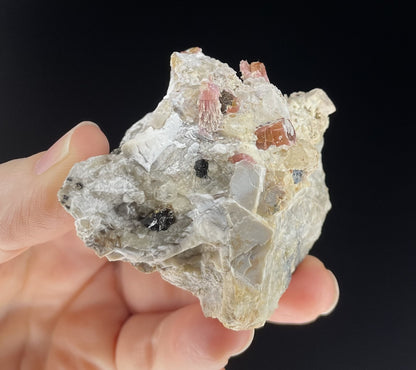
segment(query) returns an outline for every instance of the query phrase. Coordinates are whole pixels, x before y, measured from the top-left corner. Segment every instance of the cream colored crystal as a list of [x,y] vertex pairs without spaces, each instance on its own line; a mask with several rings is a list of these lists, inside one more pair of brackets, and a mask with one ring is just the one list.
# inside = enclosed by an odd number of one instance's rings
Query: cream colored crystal
[[204,55],[198,47],[181,53],[176,52],[171,55],[171,79],[166,95],[153,112],[146,115],[127,131],[118,149],[108,155],[91,158],[74,166],[58,195],[62,204],[74,217],[78,236],[100,256],[104,256],[113,261],[126,261],[145,272],[159,271],[163,278],[173,284],[190,291],[199,298],[205,315],[217,318],[228,328],[239,330],[262,326],[277,306],[280,297],[288,286],[291,275],[318,237],[330,204],[322,167],[320,151],[323,144],[323,134],[328,125],[328,115],[336,109],[321,89],[284,95],[269,81],[263,64],[242,62],[243,80],[226,64]]

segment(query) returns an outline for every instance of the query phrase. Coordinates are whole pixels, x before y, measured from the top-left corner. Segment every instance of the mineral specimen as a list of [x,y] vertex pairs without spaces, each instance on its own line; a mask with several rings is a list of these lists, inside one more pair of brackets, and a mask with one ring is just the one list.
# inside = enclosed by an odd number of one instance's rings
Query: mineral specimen
[[183,52],[174,52],[171,57],[171,79],[166,95],[153,112],[146,115],[127,131],[118,149],[109,154],[91,158],[74,166],[58,195],[60,201],[74,218],[78,236],[100,256],[105,256],[111,261],[127,261],[143,272],[159,271],[162,277],[170,283],[190,291],[199,298],[205,315],[218,318],[226,327],[238,330],[262,326],[277,306],[280,297],[287,287],[294,269],[308,252],[319,235],[330,204],[322,167],[320,152],[329,116],[336,108],[321,89],[284,96],[269,80],[263,63],[242,61],[240,65],[242,79],[226,64],[204,55],[198,47]]

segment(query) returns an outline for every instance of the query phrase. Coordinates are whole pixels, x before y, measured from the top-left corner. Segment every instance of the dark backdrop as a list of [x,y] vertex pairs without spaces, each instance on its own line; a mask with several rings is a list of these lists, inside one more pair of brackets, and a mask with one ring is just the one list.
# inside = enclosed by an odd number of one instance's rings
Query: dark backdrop
[[206,54],[226,62],[236,69],[240,59],[261,60],[266,64],[270,80],[285,93],[322,87],[338,107],[325,136],[324,163],[333,207],[326,221],[321,237],[312,250],[338,276],[341,292],[339,305],[332,315],[307,326],[276,326],[268,324],[257,332],[253,345],[246,353],[230,361],[228,369],[329,369],[416,369],[415,342],[415,288],[414,259],[416,243],[411,229],[415,222],[415,153],[414,146],[415,122],[409,113],[414,111],[411,65],[412,22],[409,10],[399,5],[338,3],[328,5],[312,1],[307,7],[297,1],[290,4],[255,2],[245,3],[225,2],[221,5],[205,2],[163,4],[159,3],[131,6],[119,2],[110,6],[90,3],[0,0],[0,161],[29,155],[45,149],[75,124],[85,119],[97,122],[109,138],[112,148],[116,147],[126,129],[147,112],[153,110],[166,91],[169,77],[169,55],[173,51],[199,45]]

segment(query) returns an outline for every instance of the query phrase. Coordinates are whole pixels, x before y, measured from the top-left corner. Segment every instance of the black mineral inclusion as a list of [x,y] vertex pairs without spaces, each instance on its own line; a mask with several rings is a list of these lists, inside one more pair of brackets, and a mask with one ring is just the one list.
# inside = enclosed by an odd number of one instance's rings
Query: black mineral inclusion
[[194,167],[196,176],[200,178],[205,178],[207,177],[209,164],[207,160],[203,159],[199,159],[195,162]]
[[146,217],[140,221],[144,226],[151,230],[160,231],[167,230],[176,220],[173,210],[168,208],[166,208],[156,212],[153,212]]

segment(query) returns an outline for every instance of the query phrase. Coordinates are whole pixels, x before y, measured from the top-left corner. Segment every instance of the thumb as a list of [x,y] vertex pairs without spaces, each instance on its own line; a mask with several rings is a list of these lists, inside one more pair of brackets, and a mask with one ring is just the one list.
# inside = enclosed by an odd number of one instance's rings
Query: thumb
[[108,153],[109,147],[108,141],[97,125],[91,122],[82,122],[76,126],[62,137],[45,152],[39,153],[27,158],[13,160],[0,165],[0,262],[5,262],[22,252],[31,246],[45,242],[63,234],[73,228],[73,221],[58,202],[57,193],[69,171],[75,163],[86,159],[92,156]]

